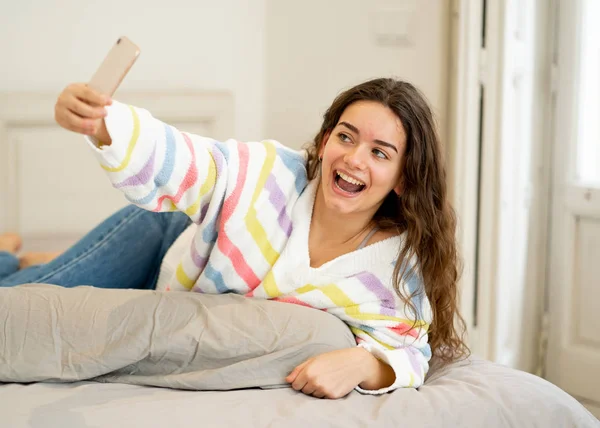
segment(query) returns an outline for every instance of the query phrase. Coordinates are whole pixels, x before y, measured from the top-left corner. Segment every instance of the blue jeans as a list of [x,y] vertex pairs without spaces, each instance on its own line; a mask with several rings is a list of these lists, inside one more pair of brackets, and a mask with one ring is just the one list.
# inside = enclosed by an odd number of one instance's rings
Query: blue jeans
[[81,285],[88,285],[105,288],[117,288],[154,289],[157,281],[161,262],[167,250],[190,223],[190,219],[184,214],[179,212],[167,213],[153,213],[131,205],[120,210],[104,221],[57,258],[46,264],[18,270],[18,259],[10,253],[0,252],[0,287],[6,287],[29,283],[44,283],[70,287]]

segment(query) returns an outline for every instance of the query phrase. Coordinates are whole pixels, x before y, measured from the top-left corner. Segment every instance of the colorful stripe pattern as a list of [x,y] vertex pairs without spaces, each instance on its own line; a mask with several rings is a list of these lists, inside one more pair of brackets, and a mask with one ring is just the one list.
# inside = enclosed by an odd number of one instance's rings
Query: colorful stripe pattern
[[[276,142],[242,143],[231,140],[222,143],[206,138],[182,132],[153,118],[147,111],[113,102],[106,121],[113,143],[100,149],[93,147],[101,164],[115,187],[123,192],[129,201],[148,210],[160,212],[178,210],[187,214],[197,225],[197,231],[188,251],[184,253],[170,284],[170,290],[190,290],[206,293],[222,293],[233,292],[252,297],[272,299],[327,311],[347,323],[361,345],[369,344],[383,352],[382,356],[397,372],[396,386],[420,386],[427,370],[430,352],[426,334],[431,320],[431,311],[417,274],[404,285],[417,309],[419,319],[413,320],[405,312],[401,301],[392,287],[393,262],[379,263],[377,269],[367,269],[348,274],[307,279],[295,274],[297,254],[307,249],[295,249],[298,239],[294,232],[302,221],[309,221],[311,214],[307,204],[300,203],[314,189],[306,180],[305,153],[291,150]],[[288,246],[294,249],[282,255]]]

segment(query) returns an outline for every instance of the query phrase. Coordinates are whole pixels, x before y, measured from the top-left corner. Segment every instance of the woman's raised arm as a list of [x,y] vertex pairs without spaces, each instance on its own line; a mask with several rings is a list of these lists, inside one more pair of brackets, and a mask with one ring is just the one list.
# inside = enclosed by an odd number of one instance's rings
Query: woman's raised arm
[[[55,117],[58,124],[64,128],[87,136],[90,147],[115,188],[121,191],[130,202],[149,211],[161,212],[178,210],[184,212],[196,223],[201,223],[211,204],[218,210],[224,196],[227,174],[227,146],[236,147],[235,142],[221,143],[212,139],[182,132],[155,118],[146,110],[123,104],[95,91],[83,84],[71,84],[58,97],[55,109]],[[212,204],[215,191],[219,194]]]

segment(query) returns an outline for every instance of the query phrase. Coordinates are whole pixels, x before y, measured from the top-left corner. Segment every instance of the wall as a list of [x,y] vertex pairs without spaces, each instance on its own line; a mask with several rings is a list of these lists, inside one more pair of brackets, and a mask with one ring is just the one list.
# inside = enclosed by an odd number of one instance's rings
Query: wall
[[[275,138],[296,147],[312,137],[320,123],[321,115],[337,93],[344,88],[368,78],[391,75],[411,81],[423,90],[431,102],[443,126],[447,104],[449,2],[440,0],[353,0],[307,1],[275,0],[223,0],[216,2],[205,0],[173,0],[166,9],[164,2],[135,0],[124,2],[113,0],[98,2],[67,0],[49,2],[22,0],[3,4],[0,19],[0,49],[3,65],[0,69],[0,91],[49,91],[58,93],[68,82],[88,80],[113,42],[121,35],[127,35],[141,47],[142,55],[121,86],[122,90],[177,90],[210,89],[231,91],[235,99],[235,137],[244,140],[266,138]],[[407,35],[397,43],[377,43],[376,34],[390,29]],[[385,12],[400,14],[397,26],[393,17]],[[382,15],[389,19],[381,23]]]
[[0,52],[2,52],[0,72],[0,91],[46,91],[59,93],[69,82],[89,80],[114,41],[121,35],[126,35],[140,46],[142,53],[122,85],[122,90],[227,90],[233,93],[235,101],[235,119],[234,136],[241,139],[260,139],[264,133],[265,0],[221,0],[217,2],[206,0],[175,0],[167,2],[134,0],[123,1],[115,0],[92,1],[60,0],[56,1],[24,0],[11,2],[2,0],[0,19]]
[[[267,0],[267,81],[266,130],[268,135],[296,148],[314,137],[320,127],[322,115],[333,99],[343,89],[370,78],[385,76],[393,76],[408,80],[422,89],[432,104],[443,127],[445,118],[448,88],[449,14],[449,2],[445,0],[373,0],[368,2],[363,0],[305,0],[301,2],[285,0]],[[391,40],[378,41],[377,34],[387,32],[406,33],[396,42]]]

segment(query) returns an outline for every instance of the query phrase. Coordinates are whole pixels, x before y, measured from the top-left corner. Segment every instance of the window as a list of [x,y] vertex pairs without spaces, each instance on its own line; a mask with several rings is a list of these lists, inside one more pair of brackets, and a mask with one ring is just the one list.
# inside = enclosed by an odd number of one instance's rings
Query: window
[[600,15],[600,0],[583,0],[581,12],[581,42],[580,63],[578,80],[579,84],[578,90],[579,94],[578,101],[578,138],[576,176],[578,182],[600,186],[600,26],[598,22]]

